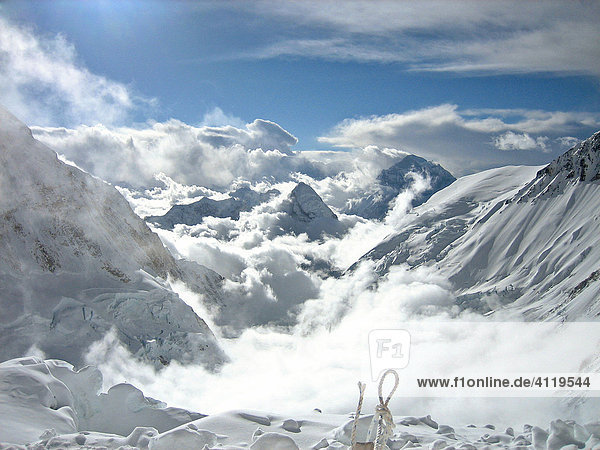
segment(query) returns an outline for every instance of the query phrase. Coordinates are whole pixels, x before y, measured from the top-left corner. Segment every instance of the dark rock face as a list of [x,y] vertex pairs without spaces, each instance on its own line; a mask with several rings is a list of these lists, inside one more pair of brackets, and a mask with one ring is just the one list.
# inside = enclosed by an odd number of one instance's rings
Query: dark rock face
[[532,199],[537,200],[552,197],[563,192],[567,185],[580,182],[592,182],[600,180],[600,132],[596,132],[592,136],[573,147],[553,161],[537,173],[536,178],[529,183],[524,189],[519,192],[517,201],[522,202]]
[[323,201],[319,195],[306,183],[300,182],[292,191],[289,197],[289,207],[287,212],[298,220],[304,222],[308,222],[318,218],[328,218],[337,220],[337,216],[331,210]]
[[310,240],[322,239],[325,235],[340,236],[346,231],[346,225],[340,222],[335,214],[324,202],[314,189],[305,183],[300,182],[292,191],[288,197],[281,205],[278,220],[270,232],[271,237],[278,235],[291,233],[297,235],[305,232]]

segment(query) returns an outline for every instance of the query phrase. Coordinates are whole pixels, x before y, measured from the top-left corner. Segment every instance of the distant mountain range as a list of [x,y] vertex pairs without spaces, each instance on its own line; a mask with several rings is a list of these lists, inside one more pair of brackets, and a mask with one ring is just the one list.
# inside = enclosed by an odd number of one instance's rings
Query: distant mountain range
[[[264,231],[271,237],[287,233],[294,234],[306,233],[312,239],[317,239],[325,234],[338,235],[344,232],[345,228],[339,221],[337,216],[323,201],[313,188],[301,181],[273,212],[278,214],[274,225]],[[241,212],[246,212],[261,204],[269,201],[282,194],[275,189],[264,192],[258,192],[247,187],[230,192],[228,198],[217,200],[205,197],[194,203],[175,205],[163,216],[151,216],[144,218],[147,222],[162,228],[171,229],[177,224],[196,225],[201,223],[205,217],[229,218],[239,220]]]
[[281,193],[274,189],[263,193],[255,191],[248,187],[242,187],[230,193],[228,198],[217,200],[206,197],[204,197],[197,201],[189,204],[180,204],[172,206],[168,212],[161,216],[148,216],[144,220],[162,228],[171,229],[177,224],[196,225],[202,222],[204,217],[230,218],[238,221],[241,212],[249,211],[254,207],[260,204],[268,201]]
[[[393,206],[393,201],[399,193],[411,187],[415,176],[420,176],[428,181],[428,188],[416,194],[412,201],[413,207],[422,204],[436,192],[450,185],[455,179],[450,173],[440,166],[415,155],[408,155],[388,169],[382,170],[377,179],[364,195],[359,198],[350,200],[348,204],[341,212],[369,219],[383,219]],[[245,212],[280,195],[279,191],[275,189],[262,193],[245,186],[229,193],[227,198],[218,200],[204,197],[194,203],[173,205],[163,216],[149,216],[144,219],[150,223],[161,228],[172,229],[176,224],[199,225],[205,217],[230,218],[238,221],[241,212]],[[299,182],[280,210],[290,216],[282,219],[282,230],[293,233],[307,232],[311,238],[316,238],[324,233],[338,235],[344,231],[337,221],[337,217],[323,201],[317,193],[305,183]],[[309,210],[310,214],[304,214],[304,206]],[[270,235],[279,234],[271,229]],[[335,219],[329,222],[326,218]]]

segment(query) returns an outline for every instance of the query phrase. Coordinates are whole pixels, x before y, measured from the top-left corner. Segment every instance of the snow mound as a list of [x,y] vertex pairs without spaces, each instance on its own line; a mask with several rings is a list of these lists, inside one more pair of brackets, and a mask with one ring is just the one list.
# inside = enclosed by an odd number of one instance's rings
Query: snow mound
[[0,361],[26,354],[32,346],[41,349],[48,357],[64,359],[82,365],[87,348],[114,327],[131,352],[160,365],[173,359],[185,362],[193,360],[213,368],[225,359],[209,327],[171,290],[165,280],[169,277],[194,281],[194,288],[209,296],[215,291],[220,276],[188,265],[183,269],[165,248],[160,240],[132,210],[126,200],[110,185],[60,161],[54,152],[33,138],[29,129],[8,112],[0,109],[0,252]]
[[137,427],[150,427],[154,431],[153,436],[204,416],[177,408],[168,408],[164,403],[145,397],[141,391],[129,384],[114,385],[107,393],[100,393],[102,386],[102,374],[95,368],[88,366],[76,372],[70,363],[57,360],[44,360],[34,357],[26,357],[0,363],[0,442],[22,444],[43,439],[56,443],[58,435],[65,435],[61,439],[81,444],[82,440],[91,445],[88,437],[80,437],[79,431],[89,430],[130,438],[115,440],[115,444],[136,446],[142,434],[149,435]]

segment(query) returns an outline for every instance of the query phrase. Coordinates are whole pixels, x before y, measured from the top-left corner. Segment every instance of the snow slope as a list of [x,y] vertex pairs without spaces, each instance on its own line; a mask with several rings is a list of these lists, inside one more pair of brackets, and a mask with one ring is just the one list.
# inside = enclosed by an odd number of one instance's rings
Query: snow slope
[[[146,397],[131,384],[115,385],[105,393],[100,393],[102,374],[92,366],[76,371],[67,362],[29,357],[0,363],[0,449],[39,449],[58,448],[65,449],[94,448],[115,449],[119,448],[142,449],[253,449],[257,450],[332,449],[349,449],[353,419],[351,414],[326,414],[316,410],[292,417],[271,412],[239,410],[207,416],[167,406],[161,402]],[[498,429],[492,424],[442,424],[429,417],[394,416],[394,435],[387,441],[391,450],[406,448],[454,449],[525,448],[556,450],[563,448],[597,449],[600,444],[600,422],[580,424],[569,420],[555,420],[545,429],[527,424]],[[365,441],[373,416],[369,411],[363,411],[357,429],[358,441]]]
[[185,362],[201,362],[210,367],[220,364],[225,358],[210,329],[169,287],[165,280],[168,276],[186,280],[207,295],[217,290],[220,277],[213,272],[194,264],[179,265],[141,219],[134,214],[126,200],[108,184],[58,160],[56,154],[33,138],[29,129],[5,110],[0,109],[0,284],[0,360],[23,355],[35,346],[50,357],[61,358],[78,365],[82,363],[89,344],[103,337],[111,328],[115,328],[119,338],[134,354],[160,365],[173,359]]
[[561,319],[565,320],[592,319],[600,316],[600,304],[597,300],[600,290],[600,201],[600,132],[567,152],[542,170],[534,167],[508,167],[490,170],[462,178],[438,193],[408,217],[398,233],[389,237],[363,257],[377,261],[378,271],[383,274],[394,264],[430,265],[452,281],[458,295],[458,302],[462,307],[486,311],[513,310],[532,320]]

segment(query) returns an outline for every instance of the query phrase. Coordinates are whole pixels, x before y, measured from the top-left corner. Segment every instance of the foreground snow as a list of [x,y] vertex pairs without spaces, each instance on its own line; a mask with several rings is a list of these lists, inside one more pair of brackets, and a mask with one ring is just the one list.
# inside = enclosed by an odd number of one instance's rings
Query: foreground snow
[[[163,403],[147,397],[131,384],[115,385],[105,393],[101,393],[102,373],[90,366],[75,372],[71,365],[62,361],[26,357],[0,363],[0,449],[17,448],[39,449],[52,448],[80,448],[201,449],[246,448],[267,450],[349,448],[352,423],[352,414],[324,414],[317,410],[293,417],[263,412],[240,410],[207,416],[167,406]],[[455,448],[466,449],[500,447],[546,449],[574,448],[600,449],[600,422],[583,424],[557,419],[546,429],[526,424],[506,429],[497,429],[493,424],[439,424],[430,417],[396,417],[394,434],[387,444],[393,449],[425,447],[434,450]],[[363,415],[359,420],[358,437],[364,439],[373,415]]]

